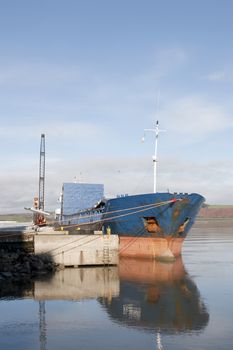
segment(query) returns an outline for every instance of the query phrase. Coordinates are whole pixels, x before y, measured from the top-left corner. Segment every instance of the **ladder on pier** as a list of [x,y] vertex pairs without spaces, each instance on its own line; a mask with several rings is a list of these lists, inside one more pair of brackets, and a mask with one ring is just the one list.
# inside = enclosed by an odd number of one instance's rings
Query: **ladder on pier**
[[103,238],[103,264],[105,265],[109,265],[110,261],[111,261],[110,258],[110,244],[109,235],[104,235]]

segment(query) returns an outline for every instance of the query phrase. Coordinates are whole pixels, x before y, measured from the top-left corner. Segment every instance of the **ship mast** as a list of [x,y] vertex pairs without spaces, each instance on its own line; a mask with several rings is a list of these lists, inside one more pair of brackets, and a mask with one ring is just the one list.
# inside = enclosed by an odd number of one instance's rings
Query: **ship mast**
[[[157,159],[158,141],[158,136],[160,132],[164,132],[166,130],[163,130],[159,129],[159,124],[158,120],[157,120],[155,128],[151,129],[144,129],[144,136],[146,131],[151,131],[155,133],[155,139],[154,154],[152,157],[153,163],[154,177],[153,192],[156,193],[157,191],[157,165],[158,159]],[[143,142],[145,138],[146,137],[143,137]]]

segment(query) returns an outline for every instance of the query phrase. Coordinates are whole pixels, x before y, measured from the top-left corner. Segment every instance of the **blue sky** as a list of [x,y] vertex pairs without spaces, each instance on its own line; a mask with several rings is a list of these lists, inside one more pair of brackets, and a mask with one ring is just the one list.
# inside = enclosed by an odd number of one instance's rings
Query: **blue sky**
[[[168,130],[159,136],[158,191],[198,192],[204,195],[208,203],[232,204],[233,191],[232,187],[233,165],[232,157],[233,107],[233,26],[232,22],[233,4],[231,0],[207,0],[203,1],[109,0],[60,0],[34,1],[0,0],[0,127],[1,166],[0,181],[1,193],[0,212],[21,212],[24,206],[30,206],[38,190],[38,170],[40,134],[46,133],[46,206],[48,210],[56,207],[63,182],[72,181],[77,177],[83,181],[104,183],[106,194],[110,196],[119,193],[139,193],[152,191],[152,166],[153,138],[148,133],[145,144],[140,143],[144,128],[151,128],[158,117],[161,128]],[[159,109],[156,101],[160,90]]]

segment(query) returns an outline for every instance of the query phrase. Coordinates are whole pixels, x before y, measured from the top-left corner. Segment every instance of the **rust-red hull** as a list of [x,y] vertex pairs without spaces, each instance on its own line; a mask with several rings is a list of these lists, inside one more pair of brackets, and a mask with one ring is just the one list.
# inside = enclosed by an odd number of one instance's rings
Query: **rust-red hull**
[[169,237],[163,238],[159,237],[155,238],[149,237],[132,237],[120,236],[120,246],[119,253],[120,257],[137,258],[147,258],[151,259],[158,258],[174,258],[178,257],[181,253],[184,238],[179,237]]
[[154,260],[144,259],[140,259],[140,261],[136,258],[126,258],[122,257],[119,262],[119,276],[122,281],[128,281],[140,283],[148,283],[152,284],[157,283],[172,283],[180,280],[185,276],[185,271],[181,256],[171,263],[165,263]]

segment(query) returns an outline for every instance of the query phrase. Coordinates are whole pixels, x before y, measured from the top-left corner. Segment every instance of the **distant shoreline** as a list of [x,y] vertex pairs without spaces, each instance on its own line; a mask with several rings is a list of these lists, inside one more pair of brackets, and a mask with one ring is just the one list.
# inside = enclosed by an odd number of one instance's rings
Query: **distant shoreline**
[[198,215],[199,220],[200,219],[202,218],[217,219],[228,219],[232,218],[233,220],[233,205],[209,205],[202,208],[201,209]]
[[32,214],[30,213],[17,213],[15,214],[0,214],[0,222],[12,222],[10,223],[16,222],[14,223],[28,222],[32,221]]

